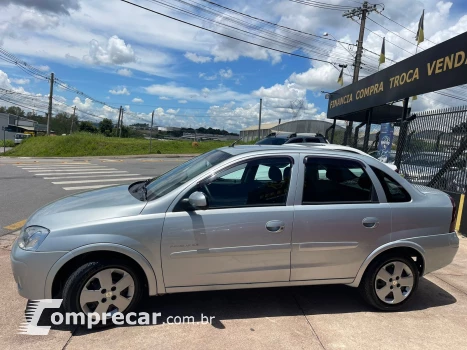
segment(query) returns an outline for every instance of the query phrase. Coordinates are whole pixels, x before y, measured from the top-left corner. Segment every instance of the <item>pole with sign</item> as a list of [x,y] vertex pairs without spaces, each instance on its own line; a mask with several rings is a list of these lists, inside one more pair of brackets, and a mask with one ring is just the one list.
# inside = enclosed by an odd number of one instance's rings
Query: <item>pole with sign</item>
[[379,155],[378,159],[383,162],[387,164],[388,160],[392,146],[393,137],[394,131],[394,125],[391,123],[383,123],[385,124],[381,124],[381,129],[379,139],[378,147]]
[[6,140],[4,139],[6,139],[5,132],[6,134],[5,128],[6,127],[2,126],[3,134],[4,151],[3,153],[5,153],[5,144]]

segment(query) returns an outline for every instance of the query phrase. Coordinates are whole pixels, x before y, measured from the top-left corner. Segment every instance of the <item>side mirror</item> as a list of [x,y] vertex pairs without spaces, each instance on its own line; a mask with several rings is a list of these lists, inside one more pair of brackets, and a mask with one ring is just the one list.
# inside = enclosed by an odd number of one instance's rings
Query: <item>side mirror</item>
[[188,201],[191,206],[196,209],[207,209],[208,205],[206,197],[204,193],[202,192],[197,191],[195,192],[194,192],[189,196]]

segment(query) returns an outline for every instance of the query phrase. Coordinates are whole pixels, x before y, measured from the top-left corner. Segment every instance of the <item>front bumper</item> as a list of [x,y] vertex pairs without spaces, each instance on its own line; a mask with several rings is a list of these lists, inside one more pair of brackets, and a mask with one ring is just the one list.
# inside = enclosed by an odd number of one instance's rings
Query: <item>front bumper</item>
[[47,275],[51,268],[61,257],[67,253],[62,251],[56,252],[46,252],[26,251],[18,247],[16,240],[12,248],[10,257],[13,275],[20,295],[30,300],[45,299],[45,286]]
[[450,264],[453,260],[459,248],[459,238],[456,232],[451,232],[451,233],[429,236],[419,237],[408,239],[420,245],[425,251],[424,257],[425,263],[424,275],[442,268]]

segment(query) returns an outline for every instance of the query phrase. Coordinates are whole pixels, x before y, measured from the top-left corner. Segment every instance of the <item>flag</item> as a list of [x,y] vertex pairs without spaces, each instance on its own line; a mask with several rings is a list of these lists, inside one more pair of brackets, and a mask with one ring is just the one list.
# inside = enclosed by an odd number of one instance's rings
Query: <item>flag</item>
[[419,23],[417,33],[416,35],[417,45],[424,41],[424,10],[423,10]]
[[343,68],[344,70],[343,66],[342,68],[337,81],[342,87],[343,85]]
[[382,65],[380,64],[385,63],[385,38],[383,38],[382,46],[380,55],[379,60],[379,65]]

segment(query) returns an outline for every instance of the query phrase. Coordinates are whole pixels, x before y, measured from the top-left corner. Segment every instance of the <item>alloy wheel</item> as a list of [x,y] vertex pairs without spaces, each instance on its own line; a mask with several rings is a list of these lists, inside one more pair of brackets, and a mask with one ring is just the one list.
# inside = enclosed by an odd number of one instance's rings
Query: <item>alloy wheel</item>
[[400,261],[393,261],[384,265],[377,273],[375,281],[375,288],[376,294],[381,301],[388,304],[398,304],[405,300],[410,294],[413,289],[414,281],[413,271],[404,263]]
[[99,315],[106,314],[107,319],[111,317],[114,312],[124,312],[128,307],[133,299],[135,288],[135,283],[131,275],[127,272],[121,269],[115,268],[109,268],[100,271],[91,277],[85,284],[80,294],[80,305],[84,313],[98,313]]

